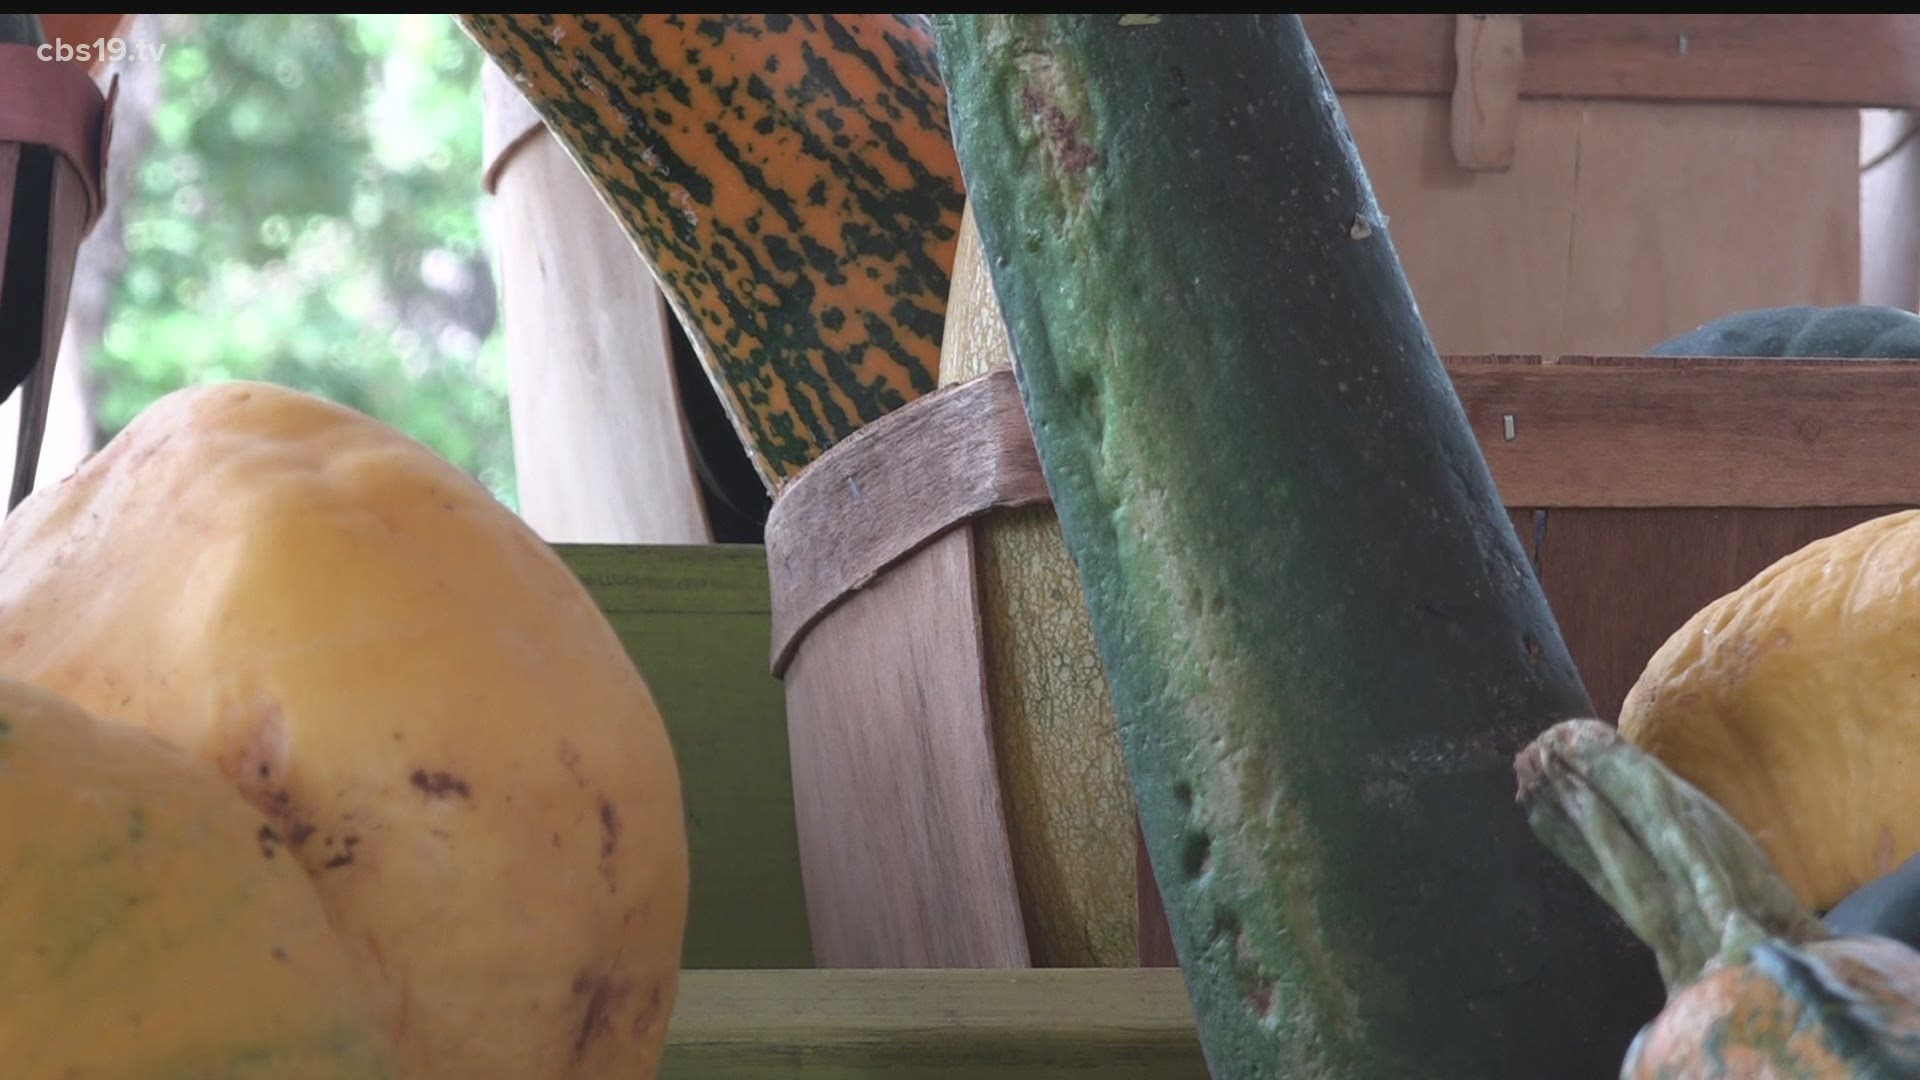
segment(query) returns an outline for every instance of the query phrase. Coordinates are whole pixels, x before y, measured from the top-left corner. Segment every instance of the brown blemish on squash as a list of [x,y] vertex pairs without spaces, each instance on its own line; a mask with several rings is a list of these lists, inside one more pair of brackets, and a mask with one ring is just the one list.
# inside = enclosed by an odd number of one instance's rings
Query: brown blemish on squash
[[603,833],[600,851],[600,867],[601,873],[606,882],[610,893],[617,891],[615,879],[613,859],[617,849],[620,832],[620,823],[617,812],[611,802],[603,797],[599,804],[599,815]]
[[1100,161],[1100,153],[1083,137],[1081,120],[1070,115],[1054,101],[1050,100],[1035,87],[1022,88],[1021,104],[1046,140],[1052,159],[1063,174],[1082,175]]
[[416,768],[410,775],[409,780],[413,787],[419,790],[429,797],[440,798],[455,796],[465,799],[471,799],[470,785],[463,779],[449,772],[441,770],[429,770]]
[[290,746],[288,727],[280,702],[269,698],[254,701],[233,723],[240,735],[229,744],[229,750],[216,758],[216,764],[233,782],[243,798],[272,821],[272,826],[263,826],[258,834],[263,856],[271,858],[278,846],[299,849],[314,835],[315,828],[306,809],[302,807],[286,784],[285,768]]
[[574,779],[577,786],[583,790],[588,786],[586,778],[581,768],[582,757],[576,746],[570,740],[562,739],[558,746],[558,756],[562,764]]
[[585,998],[580,1024],[577,1028],[573,1049],[573,1062],[576,1066],[583,1062],[593,1042],[609,1033],[613,1014],[621,1002],[631,995],[631,983],[617,982],[608,975],[592,975],[582,972],[573,980],[572,989],[574,996]]
[[632,1028],[633,1036],[638,1039],[647,1037],[661,1018],[664,996],[662,986],[656,982],[650,986],[645,1003],[636,1012]]
[[281,772],[288,756],[290,739],[284,715],[278,701],[266,700],[255,704],[244,717],[234,721],[234,726],[241,729],[238,736],[229,743],[229,749],[217,758],[217,764],[241,789],[243,795],[258,807],[270,797],[273,778]]
[[[323,869],[331,870],[343,868],[353,864],[355,860],[355,850],[361,838],[357,835],[348,833],[338,845],[340,849],[323,863]],[[334,847],[336,842],[334,837],[328,836],[325,842],[326,847]]]

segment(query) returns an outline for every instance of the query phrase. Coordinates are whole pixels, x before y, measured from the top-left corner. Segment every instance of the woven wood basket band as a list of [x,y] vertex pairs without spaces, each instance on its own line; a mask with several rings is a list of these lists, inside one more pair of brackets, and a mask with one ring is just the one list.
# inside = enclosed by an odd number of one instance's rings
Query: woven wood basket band
[[1050,502],[1013,371],[1001,367],[981,377],[931,393],[870,424],[827,451],[776,496],[765,530],[771,594],[772,673],[781,677],[807,632],[837,604],[946,531],[992,509]]

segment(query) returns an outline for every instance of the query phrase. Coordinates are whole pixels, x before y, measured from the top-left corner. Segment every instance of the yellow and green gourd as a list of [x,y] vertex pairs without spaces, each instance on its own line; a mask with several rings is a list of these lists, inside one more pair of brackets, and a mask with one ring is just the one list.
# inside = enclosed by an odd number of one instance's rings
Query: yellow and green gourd
[[454,18],[514,81],[591,180],[652,269],[701,358],[766,486],[776,491],[825,450],[867,423],[935,388],[951,266],[964,199],[929,22],[925,15],[460,15]]
[[[1051,504],[990,510],[974,521],[996,759],[1031,957],[1038,966],[1127,967],[1138,964],[1136,818],[1109,692],[1076,571]],[[970,211],[964,219],[954,270],[940,377],[943,385],[968,381],[1014,361]]]

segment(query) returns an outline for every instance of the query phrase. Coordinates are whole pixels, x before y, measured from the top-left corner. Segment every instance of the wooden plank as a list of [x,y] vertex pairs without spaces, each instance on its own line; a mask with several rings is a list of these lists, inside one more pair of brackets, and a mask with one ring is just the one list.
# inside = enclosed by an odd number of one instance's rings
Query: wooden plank
[[1600,717],[1611,721],[1652,654],[1700,608],[1742,585],[1774,561],[1814,541],[1904,506],[1854,507],[1815,509],[1555,509],[1547,511],[1538,566],[1542,587]]
[[806,636],[785,673],[797,825],[817,967],[1024,967],[1030,963],[993,748],[972,529],[952,528],[837,607]]
[[1733,311],[1788,303],[1841,304],[1859,300],[1861,228],[1857,114],[1845,111],[1754,106],[1659,105],[1631,102],[1536,101],[1519,109],[1513,165],[1501,172],[1473,172],[1460,168],[1453,156],[1451,105],[1442,98],[1343,94],[1341,103],[1429,330],[1442,353],[1639,353],[1661,340]]
[[1904,361],[1677,361],[1641,358],[1566,358],[1553,364],[1482,364],[1455,356],[1447,365],[1502,497],[1512,507],[1815,507],[1896,505],[1920,502],[1920,473],[1911,466],[1914,424],[1920,413],[1920,364]]
[[1579,105],[1582,122],[1576,149],[1576,195],[1566,257],[1568,302],[1562,335],[1555,343],[1535,342],[1529,352],[1638,354],[1669,336],[1735,311],[1781,304],[1857,303],[1860,271],[1859,117],[1856,111],[1755,106],[1664,106],[1611,102]]
[[[1712,101],[1843,106],[1908,106],[1920,104],[1920,74],[1910,59],[1920,52],[1920,18],[1897,14],[1666,14],[1662,15],[1528,14],[1522,21],[1527,62],[1519,93],[1526,97],[1610,98],[1667,101]],[[1303,15],[1312,42],[1338,92],[1448,95],[1453,86],[1453,16],[1445,14]]]
[[1206,1080],[1209,1075],[1197,1040],[1193,1015],[1179,970],[1103,969],[684,972],[662,1067],[661,1080],[976,1080],[987,1077],[1026,1080]]
[[556,549],[600,605],[648,683],[673,742],[687,811],[691,872],[690,910],[682,963],[699,968],[786,968],[807,966],[813,961],[799,860],[782,685],[765,670],[769,609],[764,549],[750,545],[648,546],[558,545]]

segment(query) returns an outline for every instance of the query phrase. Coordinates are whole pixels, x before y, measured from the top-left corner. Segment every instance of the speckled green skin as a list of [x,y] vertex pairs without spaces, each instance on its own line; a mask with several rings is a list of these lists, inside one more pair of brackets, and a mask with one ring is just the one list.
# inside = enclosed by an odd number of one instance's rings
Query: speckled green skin
[[1651,959],[1595,897],[1535,841],[1514,802],[1513,754],[1554,722],[1592,709],[1418,313],[1338,108],[1296,16],[941,16],[936,18],[958,149],[1011,335],[1040,456],[1089,604],[1151,853],[1215,1078],[1608,1077],[1663,993]]

